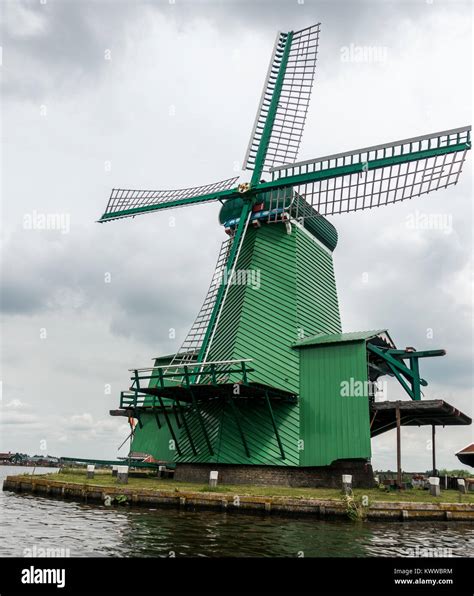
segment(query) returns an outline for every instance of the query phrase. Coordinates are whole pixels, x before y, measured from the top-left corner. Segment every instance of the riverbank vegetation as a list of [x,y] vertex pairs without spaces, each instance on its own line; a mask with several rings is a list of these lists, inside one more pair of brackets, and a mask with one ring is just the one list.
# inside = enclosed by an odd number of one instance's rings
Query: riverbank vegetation
[[[342,501],[344,498],[340,489],[322,488],[305,488],[274,486],[233,485],[221,485],[212,488],[207,485],[194,483],[180,482],[170,479],[162,479],[150,474],[139,477],[130,476],[127,485],[117,485],[117,479],[107,470],[100,470],[95,472],[94,478],[88,479],[84,469],[64,469],[57,473],[49,474],[35,474],[35,478],[46,478],[56,481],[92,486],[111,487],[121,486],[125,489],[146,490],[173,490],[177,492],[212,492],[222,493],[229,496],[236,495],[246,495],[251,496],[326,499],[333,499]],[[353,497],[357,500],[366,497],[371,502],[412,502],[435,503],[474,503],[474,492],[463,494],[456,490],[441,490],[441,495],[437,497],[432,497],[426,489],[390,490],[375,488],[373,489],[353,489]],[[31,475],[25,474],[30,479]]]

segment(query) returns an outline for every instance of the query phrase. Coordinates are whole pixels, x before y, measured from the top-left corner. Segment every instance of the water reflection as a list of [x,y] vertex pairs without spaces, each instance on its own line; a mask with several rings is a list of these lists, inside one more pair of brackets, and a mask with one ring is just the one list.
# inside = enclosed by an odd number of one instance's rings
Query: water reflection
[[[423,549],[452,549],[452,556],[474,556],[474,529],[472,524],[461,522],[406,522],[374,522],[358,523],[310,518],[289,518],[231,513],[181,511],[173,509],[150,509],[110,508],[1,492],[0,497],[1,538],[0,545],[0,556],[23,556],[26,548],[57,548],[68,549],[70,556],[129,556],[158,557],[179,556],[298,557],[323,557],[402,556],[410,553],[406,549],[416,549],[423,555]],[[0,468],[0,477],[26,470],[10,467]]]

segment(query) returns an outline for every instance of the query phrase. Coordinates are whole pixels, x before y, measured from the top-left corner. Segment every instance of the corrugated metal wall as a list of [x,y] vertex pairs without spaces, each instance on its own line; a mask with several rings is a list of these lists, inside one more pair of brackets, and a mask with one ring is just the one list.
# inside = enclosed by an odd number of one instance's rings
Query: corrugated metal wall
[[369,404],[367,396],[341,396],[341,381],[367,381],[367,366],[365,341],[332,345],[323,345],[300,349],[301,367],[300,398],[300,431],[305,447],[300,453],[300,465],[307,466],[328,465],[336,459],[357,458],[369,458],[371,454],[370,437]]

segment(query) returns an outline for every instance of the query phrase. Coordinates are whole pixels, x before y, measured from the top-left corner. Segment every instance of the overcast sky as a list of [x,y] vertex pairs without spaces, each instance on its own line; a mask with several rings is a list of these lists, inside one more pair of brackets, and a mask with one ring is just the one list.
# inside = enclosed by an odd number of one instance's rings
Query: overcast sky
[[[152,356],[171,353],[178,347],[196,315],[209,283],[224,230],[217,224],[218,205],[199,206],[99,225],[95,222],[104,209],[112,187],[166,189],[200,185],[239,174],[277,30],[295,30],[322,21],[316,83],[299,158],[304,159],[471,124],[471,7],[469,2],[367,2],[255,1],[139,2],[33,0],[2,2],[2,275],[2,402],[1,450],[113,459],[129,428],[123,419],[109,417],[108,410],[118,406],[119,391],[128,387],[128,368],[150,365]],[[446,348],[447,357],[422,362],[422,374],[430,381],[424,397],[444,399],[472,416],[472,168],[470,155],[458,186],[395,206],[331,218],[341,237],[334,256],[344,332],[387,327],[398,346],[413,345],[420,349]],[[430,427],[402,430],[404,469],[425,470],[431,467]],[[461,467],[454,453],[473,441],[472,426],[438,430],[438,467]],[[394,430],[372,441],[375,468],[396,468]],[[447,224],[441,229],[412,229],[408,223],[415,215],[443,215]],[[375,48],[377,59],[358,61],[343,58],[359,47]],[[41,215],[57,214],[61,229],[41,229]],[[395,383],[389,383],[389,399],[403,397]]]

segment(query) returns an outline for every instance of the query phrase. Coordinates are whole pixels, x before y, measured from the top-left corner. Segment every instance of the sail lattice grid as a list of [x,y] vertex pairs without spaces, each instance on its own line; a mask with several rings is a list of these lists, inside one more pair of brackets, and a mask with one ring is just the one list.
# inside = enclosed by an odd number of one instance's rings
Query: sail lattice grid
[[195,362],[204,339],[215,304],[218,291],[223,279],[224,272],[233,238],[231,237],[222,242],[213,277],[204,301],[200,310],[190,330],[183,343],[171,362],[169,367]]
[[[321,215],[330,215],[372,208],[408,199],[456,184],[460,175],[470,141],[470,126],[452,130],[334,155],[272,169],[273,180],[284,178],[296,180],[291,186]],[[308,183],[298,184],[297,180],[300,175],[309,175],[317,179]]]
[[[126,217],[132,217],[140,213],[139,209],[144,209],[156,206],[162,207],[160,208],[185,206],[192,203],[195,198],[197,202],[204,202],[203,197],[209,196],[207,202],[218,200],[218,197],[213,197],[212,194],[231,189],[237,184],[238,177],[233,177],[225,180],[202,186],[188,188],[184,189],[166,190],[143,190],[121,189],[113,189],[106,208],[103,218],[107,220],[111,220]],[[183,204],[176,204],[180,202]]]
[[[316,24],[300,31],[293,33],[285,69],[279,100],[263,166],[263,170],[267,171],[276,165],[286,164],[296,160],[298,153],[310,100],[317,60],[320,25]],[[280,33],[277,38],[269,68],[248,149],[244,161],[244,169],[253,169],[257,153],[261,142],[265,142],[264,132],[282,61],[284,48],[288,34]]]

